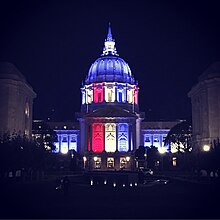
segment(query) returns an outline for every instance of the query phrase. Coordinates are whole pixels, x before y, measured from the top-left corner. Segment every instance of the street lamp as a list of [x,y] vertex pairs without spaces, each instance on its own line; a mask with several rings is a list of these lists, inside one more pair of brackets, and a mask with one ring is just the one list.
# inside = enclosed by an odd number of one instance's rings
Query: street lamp
[[85,169],[86,162],[87,160],[86,156],[83,156],[84,168]]
[[158,151],[161,155],[161,170],[163,170],[163,155],[165,154],[166,150],[166,148],[164,147],[160,147],[159,146]]
[[203,151],[207,152],[210,151],[210,146],[206,144],[203,146]]

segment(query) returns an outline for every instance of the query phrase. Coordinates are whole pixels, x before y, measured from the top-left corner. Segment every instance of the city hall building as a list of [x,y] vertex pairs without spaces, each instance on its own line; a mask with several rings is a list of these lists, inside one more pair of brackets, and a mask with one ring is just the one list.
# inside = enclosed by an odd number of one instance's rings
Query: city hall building
[[[104,43],[104,48],[101,55],[91,66],[86,77],[81,89],[82,98],[81,103],[81,111],[75,114],[78,122],[48,122],[51,128],[55,130],[59,140],[55,143],[56,147],[55,152],[60,152],[66,154],[70,150],[74,150],[78,152],[83,156],[84,168],[90,170],[98,169],[101,170],[133,170],[137,168],[137,162],[134,155],[135,151],[141,145],[147,147],[154,146],[158,148],[164,147],[164,140],[171,127],[180,122],[177,121],[167,122],[143,122],[144,118],[144,113],[139,110],[139,87],[137,81],[134,77],[128,64],[118,55],[113,37],[111,31],[109,24],[107,36]],[[34,121],[39,124],[40,122]]]

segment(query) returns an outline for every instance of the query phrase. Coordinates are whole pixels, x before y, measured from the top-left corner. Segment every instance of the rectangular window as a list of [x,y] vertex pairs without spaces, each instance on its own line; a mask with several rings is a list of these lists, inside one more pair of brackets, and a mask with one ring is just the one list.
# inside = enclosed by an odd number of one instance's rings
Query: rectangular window
[[126,157],[121,157],[120,160],[120,169],[124,169],[127,168],[127,162]]
[[152,145],[151,140],[151,136],[145,136],[144,139],[144,146],[146,147],[150,147]]
[[94,168],[97,169],[101,169],[101,157],[94,157]]
[[74,150],[77,151],[77,139],[76,135],[72,135],[74,136],[70,136],[69,148],[70,150]]
[[108,159],[107,157],[107,168],[112,169],[114,168],[114,158],[113,157],[109,157]]

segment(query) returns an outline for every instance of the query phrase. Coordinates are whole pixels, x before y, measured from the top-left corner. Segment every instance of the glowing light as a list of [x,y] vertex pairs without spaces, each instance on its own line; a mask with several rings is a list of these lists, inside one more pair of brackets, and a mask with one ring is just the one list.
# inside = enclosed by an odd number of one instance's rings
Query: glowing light
[[86,156],[83,156],[83,161],[86,162],[87,160]]
[[130,187],[132,187],[132,183],[130,183]]
[[204,151],[206,152],[210,151],[210,146],[208,145],[204,145],[203,148]]
[[137,185],[136,181],[134,185],[137,186]]
[[125,187],[125,184],[123,184],[123,187]]
[[93,158],[95,162],[99,159],[95,156],[94,158]]
[[91,187],[93,184],[94,184],[92,179],[90,182]]
[[162,147],[159,147],[158,150],[160,154],[164,154],[166,152],[166,148]]
[[107,180],[105,180],[104,183],[105,186],[107,184]]
[[127,163],[128,162],[130,161],[130,157],[128,155],[126,158]]
[[116,187],[116,183],[114,181],[113,186],[114,187]]

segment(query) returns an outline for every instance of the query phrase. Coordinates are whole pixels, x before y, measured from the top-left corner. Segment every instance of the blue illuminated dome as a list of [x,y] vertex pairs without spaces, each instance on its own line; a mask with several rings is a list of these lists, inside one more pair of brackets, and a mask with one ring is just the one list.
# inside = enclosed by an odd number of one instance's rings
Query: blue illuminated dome
[[96,60],[91,66],[89,70],[88,75],[85,81],[86,84],[101,82],[121,82],[133,84],[135,83],[135,80],[127,63],[121,58],[119,56],[117,53],[115,46],[115,42],[113,38],[112,37],[110,25],[109,25],[107,38],[105,41],[105,45],[101,57]]

